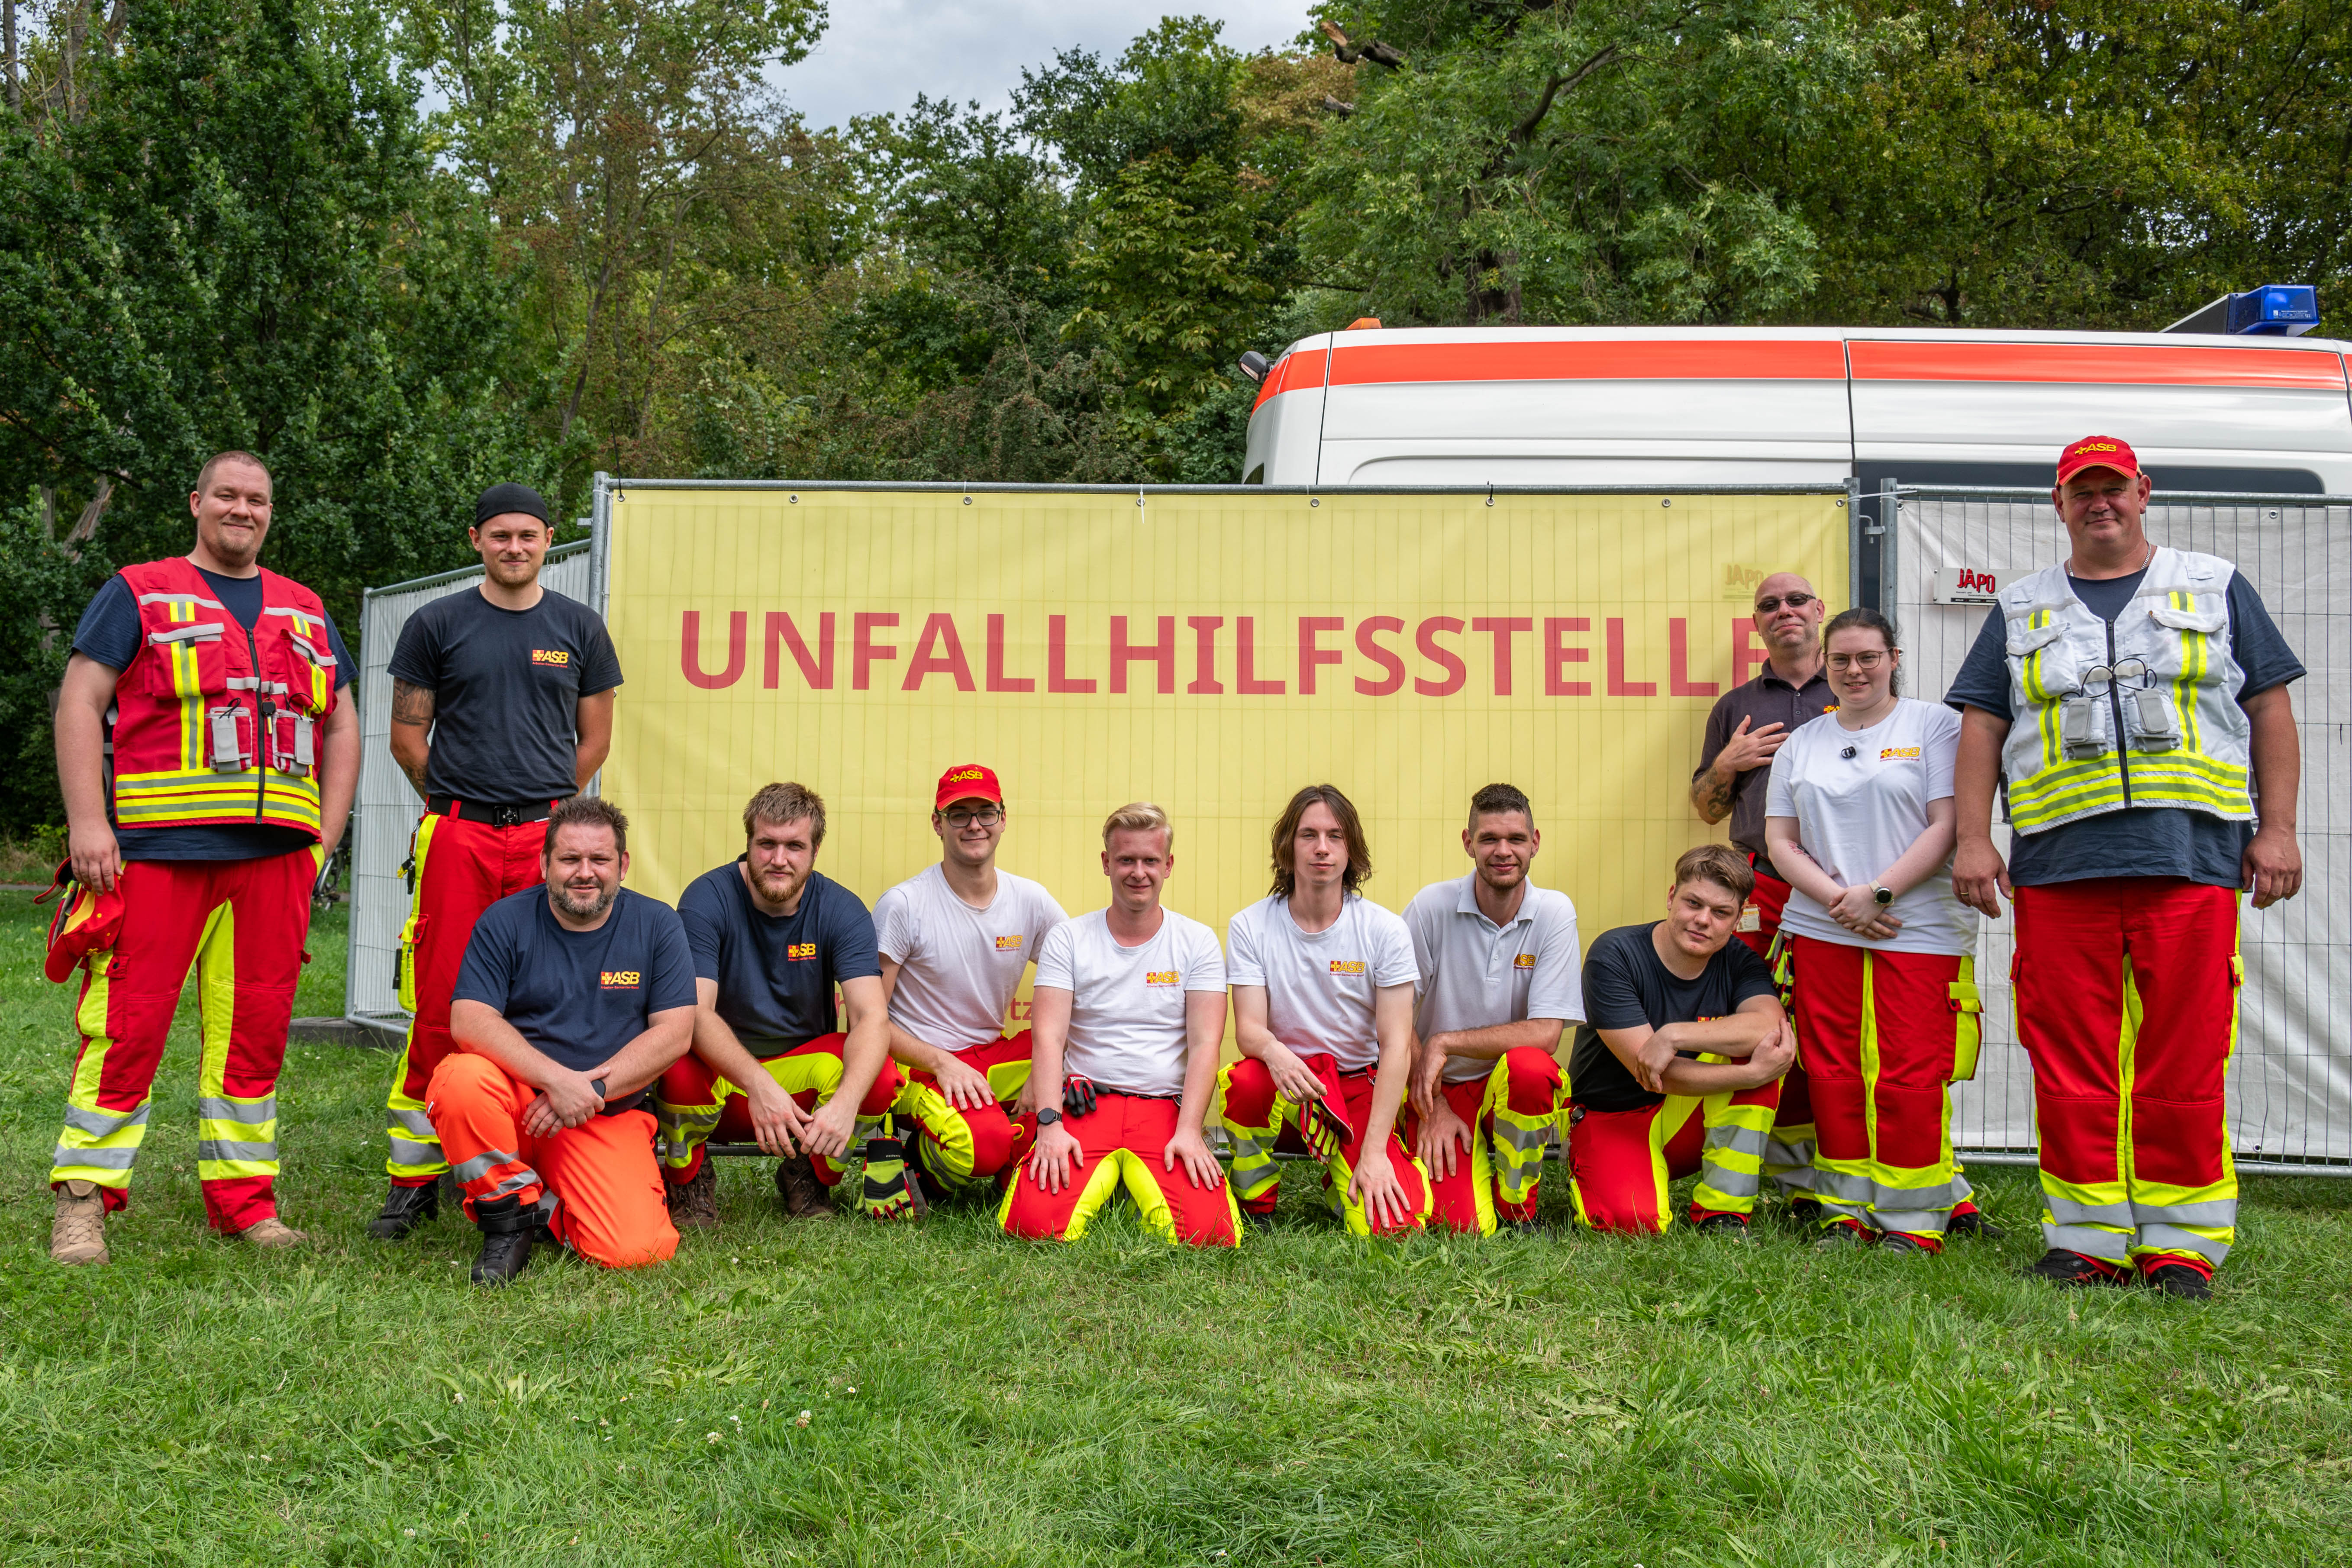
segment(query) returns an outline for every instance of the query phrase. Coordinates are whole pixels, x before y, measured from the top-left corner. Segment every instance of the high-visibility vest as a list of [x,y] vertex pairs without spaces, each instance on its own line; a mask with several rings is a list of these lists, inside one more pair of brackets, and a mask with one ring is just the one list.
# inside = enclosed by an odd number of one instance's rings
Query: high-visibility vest
[[[2091,816],[2133,807],[2188,808],[2229,820],[2250,820],[2251,721],[2237,699],[2244,677],[2232,654],[2227,590],[2235,570],[2226,559],[2160,547],[2155,550],[2135,595],[2111,626],[2080,602],[2061,563],[2035,573],[2000,592],[1998,612],[2004,617],[2013,721],[2002,753],[2010,823],[2018,832],[2036,833]],[[2146,674],[2103,679],[2100,672],[2131,668],[2136,660]]]
[[192,562],[175,557],[121,569],[141,615],[142,646],[117,679],[111,722],[114,818],[123,828],[256,824],[290,827],[320,837],[317,731],[336,702],[336,665],[320,598],[290,578],[262,569],[264,609],[250,632],[226,609]]

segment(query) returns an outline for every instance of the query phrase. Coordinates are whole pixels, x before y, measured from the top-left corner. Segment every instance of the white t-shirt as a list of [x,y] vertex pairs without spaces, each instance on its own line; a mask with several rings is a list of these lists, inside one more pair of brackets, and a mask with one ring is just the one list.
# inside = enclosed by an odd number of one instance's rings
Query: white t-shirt
[[1358,895],[1349,895],[1334,925],[1320,932],[1307,933],[1292,918],[1287,899],[1271,896],[1233,916],[1227,930],[1227,978],[1231,984],[1265,987],[1269,1030],[1279,1042],[1298,1053],[1328,1053],[1346,1072],[1364,1071],[1379,1063],[1374,1007],[1377,988],[1413,983],[1419,977],[1409,936],[1402,918]]
[[1181,1092],[1187,1062],[1186,995],[1197,992],[1224,993],[1226,969],[1216,937],[1206,925],[1165,909],[1160,928],[1150,941],[1132,948],[1121,946],[1109,931],[1105,910],[1063,921],[1040,943],[1035,985],[1071,991],[1074,1002],[1063,1070],[1092,1079],[1098,1089],[1172,1098]]
[[[1831,712],[1793,731],[1770,764],[1765,816],[1795,819],[1800,845],[1841,887],[1869,883],[1893,865],[1927,828],[1929,802],[1952,798],[1960,714],[1940,703],[1898,698],[1893,712],[1867,730],[1846,730]],[[1781,920],[1785,929],[1826,942],[1901,952],[1973,954],[1978,918],[1959,903],[1953,892],[1948,858],[1934,874],[1896,899],[1889,908],[1904,923],[1895,938],[1867,942],[1831,919],[1820,902],[1792,889]]]
[[[1404,913],[1419,973],[1416,1030],[1423,1039],[1438,1033],[1488,1027],[1531,1018],[1558,1018],[1566,1026],[1583,1022],[1580,952],[1573,902],[1559,891],[1527,885],[1518,910],[1508,925],[1496,926],[1477,908],[1475,874],[1430,885],[1416,894]],[[1493,1070],[1493,1061],[1449,1057],[1444,1077],[1448,1083],[1483,1079]]]
[[1043,884],[1000,870],[996,893],[987,910],[971,909],[951,889],[938,863],[887,891],[875,906],[874,918],[881,956],[899,965],[888,1012],[893,1022],[927,1044],[954,1052],[999,1037],[1025,965],[1035,958],[1045,934],[1067,917]]

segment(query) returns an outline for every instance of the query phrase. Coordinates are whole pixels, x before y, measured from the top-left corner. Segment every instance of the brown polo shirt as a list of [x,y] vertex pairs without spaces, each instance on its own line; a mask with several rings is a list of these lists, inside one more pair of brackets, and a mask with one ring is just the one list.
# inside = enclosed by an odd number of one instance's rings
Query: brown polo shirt
[[[1700,762],[1693,782],[1709,769],[1744,717],[1751,721],[1750,731],[1777,721],[1788,732],[1838,706],[1823,668],[1801,687],[1794,687],[1773,673],[1769,665],[1759,675],[1720,697],[1711,711],[1706,726]],[[1735,774],[1729,819],[1730,839],[1737,847],[1756,857],[1757,869],[1777,877],[1765,853],[1765,809],[1769,763]]]

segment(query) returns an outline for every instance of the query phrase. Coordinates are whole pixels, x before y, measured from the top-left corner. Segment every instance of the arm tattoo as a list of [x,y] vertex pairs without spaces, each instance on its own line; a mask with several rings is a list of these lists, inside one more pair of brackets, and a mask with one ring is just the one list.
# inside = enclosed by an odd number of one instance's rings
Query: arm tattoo
[[435,691],[395,679],[393,687],[392,722],[429,728],[435,713]]
[[1735,779],[1722,777],[1711,767],[1693,782],[1690,794],[1693,804],[1704,820],[1711,824],[1720,822],[1729,812]]

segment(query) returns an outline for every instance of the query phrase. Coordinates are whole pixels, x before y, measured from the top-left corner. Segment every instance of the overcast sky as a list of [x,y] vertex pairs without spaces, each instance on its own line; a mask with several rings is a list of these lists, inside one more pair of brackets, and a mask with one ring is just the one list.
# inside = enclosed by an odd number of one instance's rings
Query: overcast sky
[[985,108],[1004,108],[1024,66],[1035,68],[1066,48],[1083,47],[1114,59],[1130,39],[1169,14],[1202,14],[1224,23],[1223,41],[1244,51],[1287,42],[1306,23],[1305,0],[830,0],[831,21],[809,58],[776,72],[775,79],[811,124],[845,125],[853,115],[903,110],[919,92],[960,101],[978,98]]

